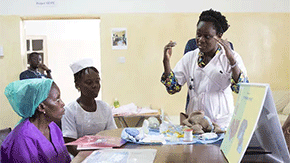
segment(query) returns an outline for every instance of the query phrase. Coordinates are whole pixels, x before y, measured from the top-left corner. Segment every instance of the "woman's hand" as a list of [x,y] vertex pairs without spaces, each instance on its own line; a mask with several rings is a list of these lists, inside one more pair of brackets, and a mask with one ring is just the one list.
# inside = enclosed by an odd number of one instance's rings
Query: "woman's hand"
[[231,49],[230,44],[227,40],[227,39],[218,38],[217,36],[212,37],[219,43],[222,45],[225,50],[226,54],[227,57],[230,62],[231,65],[234,65],[236,62],[233,56],[233,53]]
[[164,60],[169,61],[171,57],[172,53],[172,46],[173,48],[176,44],[176,42],[174,42],[170,41],[164,48]]
[[170,60],[172,53],[172,46],[173,48],[176,44],[176,42],[174,42],[170,41],[164,48],[164,56],[163,60],[164,72],[166,76],[170,74],[171,69],[170,64]]
[[238,82],[240,75],[241,71],[238,66],[236,60],[234,58],[233,52],[230,47],[230,43],[229,43],[226,38],[225,40],[217,37],[218,36],[214,36],[214,39],[224,47],[226,54],[227,57],[230,63],[232,71],[232,77],[236,83]]

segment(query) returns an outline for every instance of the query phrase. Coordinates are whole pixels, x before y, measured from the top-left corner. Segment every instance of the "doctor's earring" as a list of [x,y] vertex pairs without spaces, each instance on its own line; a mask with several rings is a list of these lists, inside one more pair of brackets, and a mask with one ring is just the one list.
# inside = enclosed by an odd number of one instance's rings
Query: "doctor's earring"
[[80,91],[80,89],[81,88],[77,87],[77,90]]

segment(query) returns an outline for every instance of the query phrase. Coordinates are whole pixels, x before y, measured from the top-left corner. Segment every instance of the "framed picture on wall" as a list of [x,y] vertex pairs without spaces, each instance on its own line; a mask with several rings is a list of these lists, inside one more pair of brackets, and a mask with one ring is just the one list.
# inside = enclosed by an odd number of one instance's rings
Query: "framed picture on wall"
[[127,35],[127,29],[125,28],[114,28],[113,27],[111,36],[112,42],[112,49],[127,49],[128,44]]

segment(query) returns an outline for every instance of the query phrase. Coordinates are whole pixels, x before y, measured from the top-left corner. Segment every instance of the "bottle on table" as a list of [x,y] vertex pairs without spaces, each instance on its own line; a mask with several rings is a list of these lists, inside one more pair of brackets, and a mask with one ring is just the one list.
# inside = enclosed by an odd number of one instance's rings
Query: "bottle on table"
[[115,108],[118,108],[120,106],[119,102],[117,98],[116,97],[113,104]]

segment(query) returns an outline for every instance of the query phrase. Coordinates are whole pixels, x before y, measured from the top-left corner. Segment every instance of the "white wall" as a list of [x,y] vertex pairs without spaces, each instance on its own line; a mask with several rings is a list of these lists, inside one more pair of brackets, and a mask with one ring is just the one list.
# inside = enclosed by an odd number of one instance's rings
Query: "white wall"
[[[30,16],[41,15],[64,14],[90,14],[113,13],[169,13],[173,12],[199,13],[204,10],[211,8],[218,10],[222,12],[290,12],[290,0],[198,0],[200,1],[194,0],[0,0],[0,15],[11,15]],[[35,4],[38,2],[52,2],[56,5],[49,5],[45,7],[39,6]]]
[[[100,41],[100,20],[97,19],[91,20],[80,19],[82,20],[37,20],[25,21],[26,35],[47,35],[47,44],[48,66],[52,71],[52,76],[54,80],[60,88],[61,92],[61,97],[64,102],[67,103],[76,99],[79,97],[79,93],[76,89],[74,85],[74,81],[73,74],[69,66],[73,62],[80,59],[85,58],[93,58],[95,65],[101,74]],[[97,99],[101,99],[102,93],[100,92]]]

